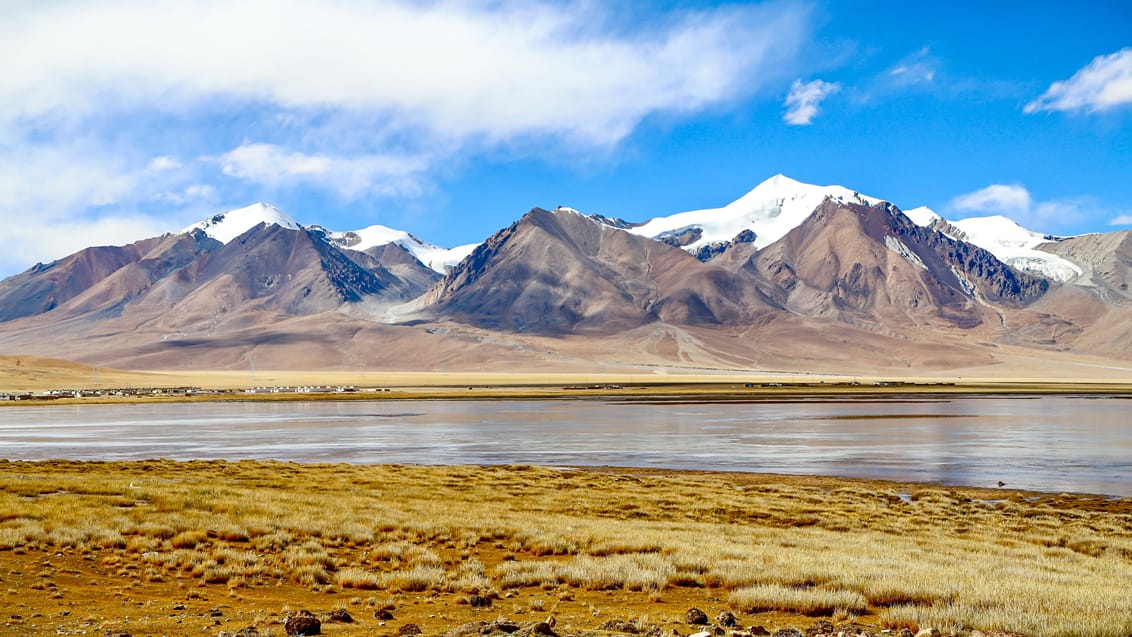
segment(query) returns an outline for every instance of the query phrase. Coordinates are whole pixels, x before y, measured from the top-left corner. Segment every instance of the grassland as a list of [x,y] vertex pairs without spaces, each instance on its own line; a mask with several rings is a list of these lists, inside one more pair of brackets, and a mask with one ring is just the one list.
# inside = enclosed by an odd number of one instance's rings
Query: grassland
[[0,462],[0,618],[12,634],[214,634],[256,625],[261,634],[283,634],[282,619],[288,611],[346,609],[358,622],[324,624],[325,635],[395,634],[399,625],[414,623],[433,636],[472,620],[557,618],[559,632],[597,630],[613,618],[684,634],[699,630],[682,623],[687,607],[736,612],[743,626],[806,627],[819,617],[872,630],[933,627],[952,634],[1002,630],[1029,635],[1126,636],[1132,632],[1132,501],[784,476],[533,468],[310,465],[264,462],[177,462],[156,460],[136,463]]

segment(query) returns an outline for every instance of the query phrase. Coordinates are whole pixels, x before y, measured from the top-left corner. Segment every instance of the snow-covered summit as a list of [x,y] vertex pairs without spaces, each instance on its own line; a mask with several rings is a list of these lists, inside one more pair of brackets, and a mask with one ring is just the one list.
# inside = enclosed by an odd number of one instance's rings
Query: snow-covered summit
[[926,206],[922,206],[909,210],[902,211],[915,225],[926,227],[931,226],[934,222],[942,220],[942,217]]
[[478,244],[469,244],[449,249],[440,247],[422,240],[408,232],[394,229],[381,225],[372,225],[362,229],[346,232],[327,231],[326,235],[334,243],[340,247],[358,251],[364,251],[370,248],[390,244],[396,244],[411,254],[424,265],[441,274],[445,274],[473,251]]
[[182,230],[179,234],[188,233],[198,229],[203,231],[206,235],[222,243],[226,244],[261,223],[268,225],[278,225],[285,228],[296,230],[300,229],[300,225],[291,217],[271,204],[261,202],[242,208],[228,211],[203,220]]
[[[1001,261],[1017,269],[1037,274],[1059,282],[1069,281],[1082,274],[1082,269],[1065,258],[1040,250],[1038,246],[1056,240],[1055,237],[1027,229],[1005,216],[995,215],[946,222],[942,230],[947,235],[985,249]],[[904,213],[918,225],[927,226],[943,218],[928,208],[922,207]]]
[[678,237],[677,242],[686,250],[694,253],[705,247],[728,242],[744,231],[752,231],[755,235],[754,245],[760,249],[772,243],[803,223],[818,206],[828,197],[848,203],[875,205],[882,200],[866,196],[841,186],[821,186],[806,184],[779,174],[761,183],[739,199],[721,208],[697,210],[652,219],[627,231],[656,239]]

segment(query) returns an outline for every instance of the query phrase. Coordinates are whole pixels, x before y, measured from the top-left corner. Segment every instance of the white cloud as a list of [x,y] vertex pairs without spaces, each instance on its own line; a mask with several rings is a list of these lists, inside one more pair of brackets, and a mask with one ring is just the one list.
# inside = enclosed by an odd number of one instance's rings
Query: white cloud
[[173,157],[162,155],[153,158],[147,166],[147,170],[152,171],[159,171],[174,170],[182,166],[181,162],[177,159]]
[[1117,226],[1120,225],[1132,225],[1132,214],[1125,214],[1116,217],[1109,221],[1109,225]]
[[950,204],[950,209],[959,213],[976,213],[1007,216],[1024,226],[1034,229],[1067,227],[1083,215],[1083,200],[1059,200],[1035,201],[1028,189],[1019,184],[993,184],[982,189],[956,197]]
[[282,11],[272,0],[236,0],[177,3],[112,0],[100,2],[20,3],[9,11],[0,30],[0,58],[9,61],[0,82],[0,111],[9,118],[43,115],[61,110],[72,114],[137,104],[175,110],[220,96],[271,103],[287,109],[326,108],[381,111],[406,123],[448,136],[505,139],[518,135],[551,134],[588,144],[615,144],[649,113],[693,111],[755,90],[797,52],[806,28],[806,10],[790,4],[736,7],[688,13],[643,32],[628,34],[610,29],[597,2],[381,2],[298,0]]
[[1025,106],[1024,113],[1034,113],[1040,111],[1084,111],[1093,113],[1132,103],[1132,48],[1126,48],[1114,53],[1097,57],[1067,80],[1054,82],[1044,94]]
[[800,79],[796,79],[793,83],[784,104],[788,108],[782,117],[788,124],[797,125],[809,125],[817,114],[820,103],[827,97],[839,91],[841,87],[839,83],[830,83],[819,79],[804,84]]
[[[735,102],[787,77],[811,28],[807,3],[787,1],[652,14],[647,22],[627,23],[603,2],[536,0],[295,0],[282,9],[274,0],[204,0],[189,3],[136,0],[68,0],[64,2],[8,2],[0,26],[0,225],[20,224],[49,238],[42,241],[23,231],[0,236],[0,261],[47,260],[63,256],[64,242],[51,239],[80,227],[89,239],[124,244],[152,231],[183,227],[187,211],[296,188],[322,189],[345,199],[416,196],[428,189],[439,171],[450,171],[474,153],[559,157],[614,149],[646,117],[677,117]],[[0,262],[0,277],[13,270]]]
[[285,187],[303,183],[314,184],[336,192],[341,198],[349,200],[366,194],[399,195],[413,194],[420,191],[421,174],[430,164],[422,157],[397,156],[376,154],[346,157],[321,154],[313,155],[286,150],[276,145],[261,143],[246,143],[220,156],[218,162],[223,173],[233,177],[274,187]]
[[1010,216],[1028,211],[1033,205],[1032,197],[1026,188],[1017,184],[1010,185],[994,184],[974,192],[959,196],[953,200],[952,206],[956,211],[973,212],[988,212]]
[[248,180],[273,183],[297,177],[307,177],[327,172],[330,162],[326,157],[308,155],[297,152],[288,152],[275,145],[260,143],[247,143],[221,156],[220,161],[221,171],[227,175]]

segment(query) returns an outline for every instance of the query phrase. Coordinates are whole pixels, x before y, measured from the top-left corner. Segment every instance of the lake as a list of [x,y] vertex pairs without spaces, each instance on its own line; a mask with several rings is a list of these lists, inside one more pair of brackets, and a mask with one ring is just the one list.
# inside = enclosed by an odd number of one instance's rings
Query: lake
[[1009,487],[1056,492],[1080,492],[1132,497],[1132,396],[1088,397],[871,396],[756,400],[740,402],[672,402],[583,399],[532,401],[448,401],[236,402],[6,407],[0,410],[0,457],[11,459],[271,459],[304,462],[458,464],[535,464],[561,466],[622,466],[782,473],[889,479],[993,487],[1001,480]]

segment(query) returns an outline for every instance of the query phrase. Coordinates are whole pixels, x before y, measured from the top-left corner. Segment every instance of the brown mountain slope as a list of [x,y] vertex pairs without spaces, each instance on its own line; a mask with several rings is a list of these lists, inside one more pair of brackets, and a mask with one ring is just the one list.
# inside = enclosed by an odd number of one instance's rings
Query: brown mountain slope
[[437,285],[424,299],[425,312],[487,328],[547,334],[593,331],[616,332],[659,321],[693,325],[720,325],[746,321],[769,306],[753,287],[723,269],[701,263],[684,251],[626,232],[573,212],[534,209],[513,225],[491,237]]
[[1048,289],[1048,282],[1010,269],[985,251],[927,228],[916,226],[889,203],[866,206],[827,199],[804,223],[761,252],[741,243],[711,261],[741,272],[752,273],[775,286],[766,293],[793,312],[805,316],[825,318],[883,333],[914,333],[918,328],[968,330],[1001,324],[999,307],[1020,307],[1035,300]]
[[146,258],[155,248],[159,250],[168,241],[168,237],[159,237],[139,241],[125,246],[103,246],[87,248],[64,258],[48,264],[38,264],[23,273],[0,281],[0,322],[51,311],[88,292],[90,288],[124,268]]

